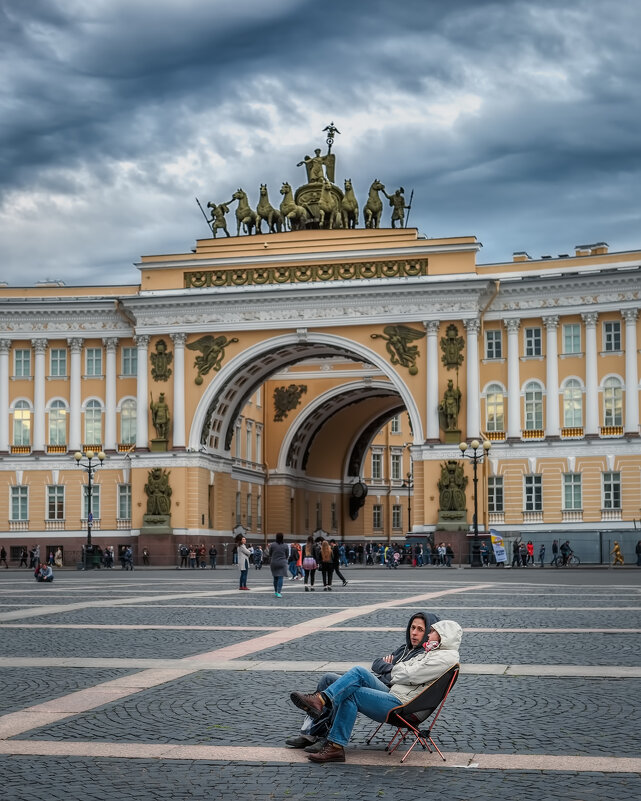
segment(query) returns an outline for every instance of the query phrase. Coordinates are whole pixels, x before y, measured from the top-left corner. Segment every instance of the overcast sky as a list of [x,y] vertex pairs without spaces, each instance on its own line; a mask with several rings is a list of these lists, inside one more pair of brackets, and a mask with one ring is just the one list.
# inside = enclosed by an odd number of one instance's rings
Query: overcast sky
[[273,206],[279,205],[281,181],[304,184],[304,169],[295,164],[325,142],[322,129],[333,120],[342,134],[336,138],[337,184],[351,177],[362,209],[372,178],[379,178],[390,192],[402,185],[415,198],[409,222],[429,237],[476,235],[483,245],[478,262],[511,261],[513,251],[524,250],[534,257],[572,252],[574,245],[605,240],[613,251],[641,247],[641,46],[641,3],[606,0],[497,0],[323,0],[0,0],[0,279],[18,287],[51,277],[72,284],[139,283],[139,271],[131,265],[144,254],[188,252],[209,231],[194,200],[222,202],[242,186],[255,207],[260,183],[267,182]]

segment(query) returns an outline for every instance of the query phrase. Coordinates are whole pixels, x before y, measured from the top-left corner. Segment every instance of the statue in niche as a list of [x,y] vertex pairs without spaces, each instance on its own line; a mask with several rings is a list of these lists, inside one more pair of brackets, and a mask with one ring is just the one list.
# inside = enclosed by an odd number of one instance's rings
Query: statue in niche
[[441,424],[445,431],[457,431],[458,419],[460,410],[462,393],[458,387],[454,387],[452,379],[449,379],[447,388],[444,394],[443,399],[439,405],[439,411],[441,420]]
[[463,468],[459,461],[455,460],[448,460],[441,467],[441,476],[438,482],[439,496],[439,506],[440,512],[452,512],[464,511],[466,508],[465,489],[469,480],[464,474]]
[[197,385],[203,384],[203,376],[207,374],[212,370],[216,372],[221,368],[225,355],[225,347],[233,343],[240,341],[235,337],[229,339],[224,335],[220,335],[216,337],[208,334],[200,338],[194,342],[186,345],[188,349],[201,352],[201,355],[196,356],[194,363],[198,371],[195,381]]
[[440,343],[443,353],[442,357],[442,362],[448,370],[453,369],[457,369],[463,362],[464,358],[462,353],[464,346],[464,338],[458,335],[458,330],[455,324],[451,324],[447,327],[445,337],[442,337]]
[[158,516],[164,516],[169,515],[170,511],[171,497],[172,491],[169,485],[169,478],[170,472],[159,468],[154,468],[148,472],[148,480],[144,488],[148,498],[147,503],[147,515]]
[[165,394],[161,391],[158,401],[154,402],[150,392],[151,401],[150,406],[152,421],[158,439],[165,440],[168,438],[170,418],[169,407],[165,400]]
[[383,338],[386,342],[386,347],[392,364],[399,365],[408,368],[410,375],[415,375],[419,372],[415,362],[419,354],[418,346],[408,344],[412,341],[420,339],[425,336],[425,332],[418,331],[403,325],[390,325],[383,328],[383,334],[371,334],[372,339]]
[[301,396],[307,392],[307,386],[303,385],[290,384],[289,386],[275,388],[273,395],[275,412],[274,418],[274,422],[280,422],[286,418],[289,411],[296,409],[300,402]]
[[163,338],[156,342],[156,352],[151,354],[150,358],[152,365],[151,376],[156,381],[167,381],[170,377],[172,373],[170,366],[173,360],[173,354],[167,348],[167,344]]

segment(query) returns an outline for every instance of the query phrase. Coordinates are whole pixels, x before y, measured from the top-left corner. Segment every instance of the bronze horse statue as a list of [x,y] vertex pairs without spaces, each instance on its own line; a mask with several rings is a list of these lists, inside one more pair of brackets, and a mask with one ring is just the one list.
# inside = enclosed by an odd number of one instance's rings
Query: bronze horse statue
[[268,195],[267,184],[261,184],[259,194],[260,196],[256,211],[257,215],[256,229],[256,233],[262,233],[261,228],[263,219],[267,224],[269,233],[282,232],[284,222],[282,213],[278,210],[271,206]]
[[283,182],[280,192],[284,197],[280,205],[280,211],[284,220],[289,222],[290,230],[305,230],[309,221],[309,215],[305,207],[296,204],[294,200],[291,187],[289,183]]
[[341,206],[342,220],[343,228],[349,228],[353,229],[357,227],[359,214],[359,209],[358,202],[354,193],[351,179],[345,179],[344,183],[345,193]]
[[384,191],[385,187],[377,178],[370,185],[368,199],[364,208],[365,228],[379,228],[383,208],[383,204],[378,194],[379,191]]
[[257,214],[249,206],[247,195],[240,187],[232,196],[232,200],[238,200],[238,205],[236,210],[237,228],[237,235],[240,235],[241,224],[246,233],[251,235],[257,226]]
[[340,205],[338,200],[331,190],[333,185],[328,181],[324,180],[318,202],[319,212],[319,227],[331,229],[340,228],[342,224]]

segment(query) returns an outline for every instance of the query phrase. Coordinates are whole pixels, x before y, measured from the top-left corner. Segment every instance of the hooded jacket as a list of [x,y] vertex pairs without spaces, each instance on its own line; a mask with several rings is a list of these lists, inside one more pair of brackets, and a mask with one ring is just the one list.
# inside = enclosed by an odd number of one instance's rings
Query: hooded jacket
[[397,697],[402,704],[406,703],[421,692],[425,686],[436,679],[453,666],[459,663],[459,649],[462,636],[462,630],[460,625],[454,621],[448,620],[442,620],[431,624],[441,637],[440,648],[427,652],[421,647],[422,652],[410,658],[400,661],[393,665],[390,677],[390,693]]
[[[371,670],[384,683],[390,686],[391,682],[390,677],[393,668],[397,663],[402,662],[424,653],[423,645],[427,640],[431,626],[441,619],[436,615],[431,613],[417,612],[409,620],[406,628],[405,641],[405,645],[400,647],[391,654],[393,658],[391,662],[387,662],[384,657],[379,657],[372,663]],[[412,647],[410,636],[410,628],[413,621],[416,617],[422,618],[425,624],[425,634],[420,644],[415,648]]]

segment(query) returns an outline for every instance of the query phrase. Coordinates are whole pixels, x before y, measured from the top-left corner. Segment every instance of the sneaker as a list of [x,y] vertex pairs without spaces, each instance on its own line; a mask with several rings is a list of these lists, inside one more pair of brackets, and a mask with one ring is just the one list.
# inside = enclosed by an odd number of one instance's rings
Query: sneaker
[[305,584],[305,588],[304,588],[306,592],[309,591],[309,587],[306,585]]
[[282,594],[277,592],[275,593],[275,597],[280,598],[282,597]]
[[310,747],[315,744],[315,738],[311,738],[307,736],[303,735],[297,735],[289,738],[285,741],[286,745],[292,748],[298,748],[298,749]]

